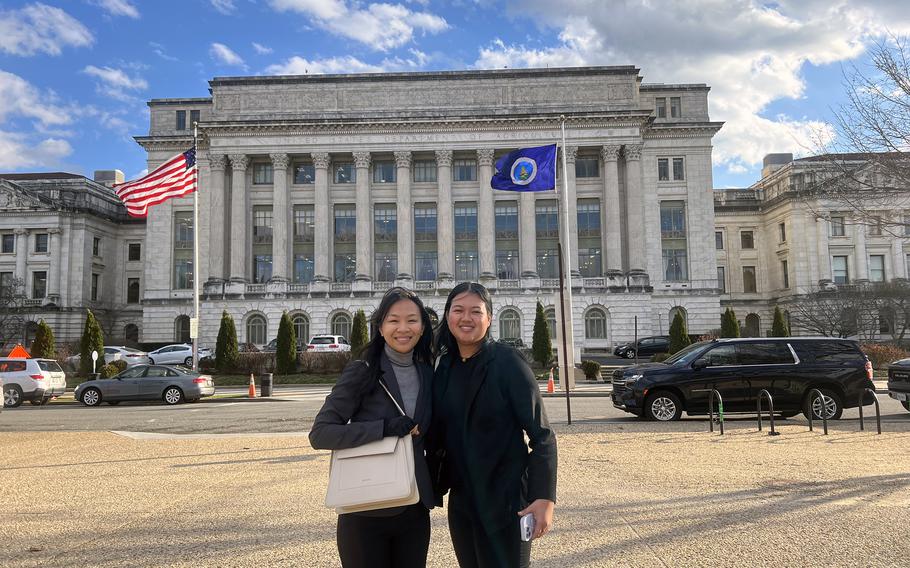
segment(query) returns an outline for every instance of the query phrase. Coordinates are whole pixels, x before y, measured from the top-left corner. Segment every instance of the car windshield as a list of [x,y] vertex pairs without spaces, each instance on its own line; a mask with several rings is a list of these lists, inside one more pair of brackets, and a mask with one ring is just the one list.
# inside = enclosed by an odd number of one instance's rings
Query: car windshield
[[335,339],[332,337],[314,337],[309,343],[319,345],[330,344],[335,343]]
[[39,360],[37,363],[40,370],[51,372],[62,372],[62,369],[56,361],[43,361]]
[[684,364],[687,364],[697,357],[703,347],[711,343],[710,341],[703,341],[688,346],[684,348],[665,360],[664,363],[670,365],[680,362]]

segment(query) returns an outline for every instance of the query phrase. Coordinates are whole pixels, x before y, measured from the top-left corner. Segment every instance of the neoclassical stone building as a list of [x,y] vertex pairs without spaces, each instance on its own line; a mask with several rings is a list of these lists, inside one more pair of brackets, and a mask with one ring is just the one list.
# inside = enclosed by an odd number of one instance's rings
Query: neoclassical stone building
[[529,344],[538,300],[552,317],[557,289],[557,196],[551,192],[518,194],[491,190],[489,183],[496,159],[512,149],[558,142],[561,116],[566,120],[568,172],[567,176],[576,347],[601,348],[632,338],[637,315],[639,336],[667,331],[672,311],[682,310],[692,330],[714,328],[720,311],[713,244],[712,137],[722,125],[709,120],[706,85],[644,84],[635,66],[610,67],[377,74],[214,78],[207,98],[151,100],[149,135],[135,138],[148,152],[149,169],[192,144],[192,123],[199,122],[200,216],[201,267],[192,267],[192,199],[183,197],[152,208],[148,216],[141,333],[144,342],[168,342],[185,333],[186,317],[192,313],[192,278],[198,276],[204,284],[199,335],[203,344],[214,343],[222,309],[234,315],[240,340],[261,344],[275,337],[282,310],[291,313],[301,335],[336,332],[347,336],[355,310],[370,313],[387,287],[398,284],[418,290],[430,308],[441,315],[447,292],[460,280],[480,280],[495,293],[495,337],[519,337]]

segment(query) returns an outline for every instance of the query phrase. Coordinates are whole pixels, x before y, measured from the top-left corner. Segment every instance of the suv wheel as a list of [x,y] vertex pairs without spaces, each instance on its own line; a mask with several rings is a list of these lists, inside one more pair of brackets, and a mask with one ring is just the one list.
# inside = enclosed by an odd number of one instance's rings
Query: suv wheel
[[148,364],[151,365],[155,365],[155,362],[153,358],[151,357],[149,357],[148,360]]
[[4,407],[13,408],[20,406],[23,400],[22,388],[14,384],[4,386],[3,392],[4,398]]
[[192,368],[193,358],[191,357],[187,357],[184,361],[184,366],[191,368]]
[[622,356],[628,359],[633,359],[635,356],[635,351],[631,349],[622,354],[624,355]]
[[658,391],[648,397],[645,407],[645,415],[649,420],[662,421],[674,421],[680,419],[682,412],[682,406],[681,401],[677,395],[669,391]]
[[178,404],[183,401],[184,396],[181,390],[178,387],[172,386],[167,388],[164,392],[162,397],[165,403],[169,405],[174,405]]
[[902,401],[902,404],[906,410],[910,411],[910,401],[904,400],[906,401]]
[[99,389],[95,388],[87,388],[81,395],[80,399],[82,403],[86,406],[98,406],[101,402],[102,397]]
[[840,419],[843,411],[843,406],[840,397],[833,391],[829,389],[821,388],[822,397],[817,396],[812,397],[811,392],[805,398],[803,414],[808,418],[811,407],[813,420],[822,420],[822,398],[824,399],[825,414],[828,420],[835,420]]

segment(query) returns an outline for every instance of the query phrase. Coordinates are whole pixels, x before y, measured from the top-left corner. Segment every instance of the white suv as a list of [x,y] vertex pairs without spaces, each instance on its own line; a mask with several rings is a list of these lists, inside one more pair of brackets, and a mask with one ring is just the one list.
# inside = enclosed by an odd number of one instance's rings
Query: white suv
[[307,352],[347,352],[351,351],[351,346],[348,342],[345,337],[337,335],[318,335],[311,338],[307,346]]
[[66,386],[65,373],[54,359],[46,359],[0,358],[0,382],[2,382],[4,407],[18,407],[24,400],[28,400],[35,405],[45,404],[50,398],[64,394]]

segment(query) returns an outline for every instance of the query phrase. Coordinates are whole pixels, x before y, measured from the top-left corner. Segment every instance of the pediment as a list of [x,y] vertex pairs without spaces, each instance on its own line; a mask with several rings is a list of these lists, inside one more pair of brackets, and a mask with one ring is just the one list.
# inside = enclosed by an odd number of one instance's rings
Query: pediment
[[14,183],[7,180],[0,179],[0,211],[4,212],[27,211],[51,211],[56,209],[51,205],[31,194],[21,187]]

